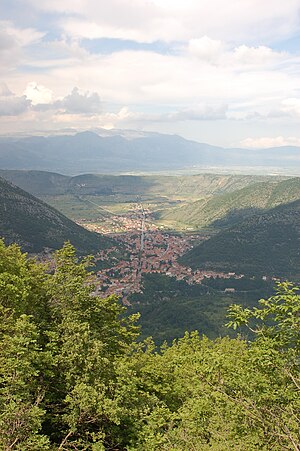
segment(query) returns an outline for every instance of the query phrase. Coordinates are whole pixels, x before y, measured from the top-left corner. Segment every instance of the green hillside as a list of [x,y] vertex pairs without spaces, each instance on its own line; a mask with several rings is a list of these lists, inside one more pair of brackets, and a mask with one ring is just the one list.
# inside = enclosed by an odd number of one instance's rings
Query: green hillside
[[190,251],[181,258],[181,262],[194,268],[198,267],[249,274],[264,274],[298,279],[300,275],[300,248],[299,244],[300,234],[300,200],[287,204],[281,205],[263,214],[255,215],[232,227],[215,235]]
[[[141,203],[153,213],[161,210],[172,212],[179,204],[207,199],[213,196],[232,192],[257,183],[270,180],[278,180],[282,178],[263,176],[206,174],[177,176],[155,175],[144,176],[134,175],[122,175],[84,174],[76,176],[65,176],[51,172],[18,170],[0,170],[0,176],[43,200],[60,211],[69,218],[75,221],[81,221],[97,223],[110,216],[110,211],[114,214],[123,214],[135,207],[137,202]],[[159,219],[160,223],[173,227],[172,221]],[[175,220],[175,229],[178,224]]]
[[21,245],[24,250],[31,252],[39,252],[46,248],[59,249],[67,239],[77,248],[80,253],[92,253],[111,244],[109,239],[97,234],[88,231],[74,223],[55,209],[19,188],[0,178],[0,236],[3,237],[6,243],[10,243],[15,242]]
[[252,215],[274,207],[300,199],[300,178],[293,178],[281,181],[277,179],[254,184],[232,192],[186,204],[186,205],[165,210],[157,213],[157,218],[162,221],[194,227],[196,229],[210,225],[219,226],[228,226]]
[[[229,306],[234,303],[238,303],[248,307],[257,305],[257,299],[267,297],[273,293],[274,283],[265,281],[260,278],[254,280],[245,278],[237,280],[232,278],[228,279],[206,279],[203,284],[189,285],[185,280],[178,281],[174,278],[161,274],[143,274],[143,288],[142,293],[136,293],[130,296],[131,305],[128,309],[128,314],[140,313],[139,325],[141,326],[141,338],[152,336],[155,343],[159,345],[166,341],[170,344],[176,338],[183,336],[186,331],[198,330],[200,335],[204,334],[211,339],[226,335],[231,332],[224,326],[227,321],[226,316]],[[223,290],[230,287],[236,287],[236,293],[227,293]]]
[[175,176],[153,175],[146,176],[130,175],[117,175],[85,174],[72,177],[45,171],[0,170],[0,176],[22,188],[36,196],[71,194],[82,195],[113,195],[120,194],[166,196],[172,198],[193,198],[197,199],[209,195],[235,191],[251,184],[273,178],[269,177],[246,175],[231,175],[205,174],[181,176]]

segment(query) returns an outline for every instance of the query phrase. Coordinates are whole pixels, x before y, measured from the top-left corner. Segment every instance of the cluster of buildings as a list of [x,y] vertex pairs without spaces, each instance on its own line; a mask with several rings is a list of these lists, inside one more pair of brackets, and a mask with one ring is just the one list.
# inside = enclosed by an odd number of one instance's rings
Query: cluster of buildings
[[[132,218],[127,222],[128,228],[126,233],[113,234],[113,238],[120,243],[126,251],[128,258],[123,260],[118,260],[113,266],[101,270],[97,272],[97,292],[106,296],[113,294],[120,296],[125,306],[129,304],[128,297],[133,293],[142,292],[142,275],[149,273],[159,273],[174,277],[178,280],[184,280],[190,284],[200,284],[205,277],[220,277],[224,278],[237,277],[234,273],[225,273],[202,270],[193,270],[180,264],[178,258],[192,248],[195,241],[198,242],[205,239],[205,237],[198,235],[183,236],[178,234],[172,234],[158,229],[155,225],[145,221],[145,211],[139,210],[140,217]],[[103,260],[108,259],[110,254],[106,251],[98,254],[98,260]]]
[[89,230],[94,231],[98,233],[111,235],[114,234],[125,233],[135,231],[141,231],[141,217],[147,218],[147,225],[148,229],[156,230],[156,226],[149,221],[150,216],[151,218],[151,213],[149,209],[144,209],[141,205],[137,205],[137,207],[129,210],[126,214],[120,215],[113,215],[111,214],[103,219],[101,223],[97,222],[93,223],[87,223],[84,221],[78,221],[78,223]]

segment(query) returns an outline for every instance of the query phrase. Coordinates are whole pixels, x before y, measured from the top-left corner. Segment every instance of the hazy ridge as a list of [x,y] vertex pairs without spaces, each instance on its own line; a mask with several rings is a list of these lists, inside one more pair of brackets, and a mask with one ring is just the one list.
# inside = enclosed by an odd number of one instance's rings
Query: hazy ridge
[[272,172],[274,168],[281,171],[290,170],[297,174],[300,170],[299,147],[289,146],[265,149],[228,149],[188,140],[176,135],[168,135],[155,133],[144,136],[138,136],[128,139],[121,135],[101,136],[93,132],[87,131],[71,135],[66,135],[19,137],[0,137],[0,166],[4,169],[32,169],[76,174],[88,172],[99,173],[114,173],[130,171],[162,171],[198,167],[213,167],[218,168],[229,167],[236,170],[240,168],[265,168]]

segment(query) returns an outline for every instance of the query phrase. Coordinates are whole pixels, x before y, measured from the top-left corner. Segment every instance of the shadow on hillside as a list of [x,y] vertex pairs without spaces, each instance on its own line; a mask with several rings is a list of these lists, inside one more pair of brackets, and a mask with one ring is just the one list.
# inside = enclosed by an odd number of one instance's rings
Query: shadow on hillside
[[240,223],[244,220],[255,215],[261,214],[265,212],[266,211],[265,209],[253,208],[244,208],[242,209],[234,209],[229,212],[223,217],[214,221],[210,224],[210,226],[218,229],[228,228]]

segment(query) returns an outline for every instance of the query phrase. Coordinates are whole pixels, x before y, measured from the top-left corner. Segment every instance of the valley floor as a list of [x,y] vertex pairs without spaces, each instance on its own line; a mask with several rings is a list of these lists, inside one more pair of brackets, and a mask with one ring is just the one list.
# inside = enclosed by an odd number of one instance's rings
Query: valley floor
[[[127,255],[125,260],[114,258],[114,253],[118,250],[115,246],[107,250],[98,253],[96,257],[96,268],[101,267],[96,273],[97,277],[96,281],[97,293],[107,295],[116,294],[120,297],[124,305],[130,305],[130,296],[135,293],[143,293],[143,274],[162,274],[174,278],[178,281],[182,280],[191,285],[204,283],[208,278],[219,279],[242,279],[245,275],[237,274],[233,271],[214,271],[200,268],[194,270],[179,263],[178,259],[195,245],[209,238],[208,233],[193,233],[188,234],[176,233],[161,229],[152,221],[151,212],[137,203],[136,208],[125,214],[109,219],[113,225],[112,230],[108,230],[108,226],[106,222],[106,232],[125,248]],[[103,227],[96,224],[85,224],[88,229],[103,233]],[[227,287],[224,292],[235,292],[235,288]],[[118,233],[115,232],[118,227]]]

